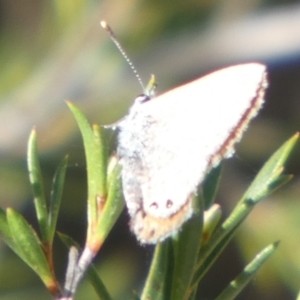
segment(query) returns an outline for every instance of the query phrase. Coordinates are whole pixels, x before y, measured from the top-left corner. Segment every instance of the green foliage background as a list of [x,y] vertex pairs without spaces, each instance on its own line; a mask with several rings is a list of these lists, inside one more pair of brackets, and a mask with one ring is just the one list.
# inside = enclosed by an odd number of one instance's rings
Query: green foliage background
[[[12,207],[22,212],[35,227],[36,221],[32,215],[33,203],[26,167],[26,143],[32,127],[36,126],[43,171],[48,188],[56,166],[64,155],[69,152],[70,158],[58,229],[74,237],[80,242],[84,242],[86,188],[85,183],[85,164],[83,150],[78,130],[65,102],[68,98],[77,103],[92,121],[102,124],[112,123],[125,114],[129,105],[141,90],[131,71],[106,34],[98,24],[103,18],[110,24],[146,83],[151,73],[155,74],[159,84],[158,93],[197,77],[210,70],[234,63],[257,60],[267,63],[270,67],[270,86],[265,109],[250,127],[237,151],[237,158],[225,163],[224,174],[218,197],[225,211],[233,206],[266,158],[300,127],[299,87],[300,69],[294,46],[299,34],[294,34],[294,39],[286,39],[290,34],[298,30],[294,15],[299,8],[298,1],[147,1],[52,0],[47,1],[29,0],[24,1],[2,0],[0,6],[0,193],[1,208]],[[260,273],[259,277],[248,291],[249,298],[262,299],[294,299],[299,287],[300,268],[299,251],[299,150],[291,161],[289,171],[296,174],[295,180],[285,188],[257,207],[239,233],[238,238],[207,280],[205,293],[211,298],[228,283],[231,277],[238,273],[245,257],[251,258],[262,247],[278,239],[283,240],[277,252]],[[140,247],[129,231],[125,212],[97,260],[98,270],[115,299],[122,299],[134,289],[139,290],[151,259],[152,249]],[[50,299],[36,275],[1,242],[0,255],[0,299]],[[67,253],[63,245],[57,240],[57,267],[62,277]],[[84,296],[94,298],[93,291],[89,284],[84,282],[79,292],[78,299]]]

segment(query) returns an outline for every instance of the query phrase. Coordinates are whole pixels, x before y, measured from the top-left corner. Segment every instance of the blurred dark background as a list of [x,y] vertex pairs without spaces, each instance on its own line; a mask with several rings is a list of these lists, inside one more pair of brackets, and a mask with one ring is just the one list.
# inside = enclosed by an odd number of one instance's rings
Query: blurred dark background
[[[155,74],[159,85],[158,93],[196,78],[215,69],[241,62],[260,61],[268,65],[270,85],[264,109],[254,121],[238,146],[236,156],[224,163],[223,178],[217,200],[221,204],[225,217],[238,200],[266,159],[286,140],[300,128],[300,2],[279,0],[178,1],[64,0],[37,1],[0,0],[0,204],[3,208],[12,207],[22,212],[35,227],[32,198],[26,168],[26,144],[32,126],[37,128],[41,163],[48,192],[55,168],[66,153],[71,155],[58,229],[70,235],[82,244],[84,240],[86,219],[85,210],[86,186],[84,154],[79,132],[64,100],[68,99],[77,103],[87,115],[90,121],[105,124],[111,123],[123,116],[134,99],[142,90],[132,72],[99,23],[104,18],[112,27],[146,84],[151,74]],[[295,174],[294,180],[259,205],[250,216],[224,254],[202,284],[198,299],[213,299],[260,249],[276,240],[282,241],[277,253],[269,260],[239,299],[295,299],[299,289],[300,275],[300,213],[299,146],[288,164],[287,172]],[[127,214],[124,212],[97,258],[96,263],[104,282],[115,299],[130,299],[133,291],[140,291],[151,260],[152,247],[141,247],[129,231]],[[5,300],[20,299],[51,299],[36,275],[0,241],[0,298]],[[62,281],[67,255],[65,247],[57,239],[56,258],[57,270]],[[82,282],[77,299],[97,299],[88,282]]]

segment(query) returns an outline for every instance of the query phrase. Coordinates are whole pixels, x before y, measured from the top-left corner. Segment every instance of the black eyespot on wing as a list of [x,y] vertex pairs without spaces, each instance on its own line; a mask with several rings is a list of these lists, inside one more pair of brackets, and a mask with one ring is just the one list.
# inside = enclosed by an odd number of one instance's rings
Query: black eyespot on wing
[[173,201],[169,199],[168,199],[166,203],[166,208],[171,208],[173,205]]
[[152,202],[150,206],[152,208],[157,209],[158,207],[158,203],[156,202]]

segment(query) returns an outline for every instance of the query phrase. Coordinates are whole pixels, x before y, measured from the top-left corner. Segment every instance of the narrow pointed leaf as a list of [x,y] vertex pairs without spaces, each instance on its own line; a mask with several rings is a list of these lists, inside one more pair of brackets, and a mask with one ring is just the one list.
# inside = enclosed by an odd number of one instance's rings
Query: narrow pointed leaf
[[219,204],[213,204],[208,210],[204,211],[204,217],[203,215],[204,221],[202,235],[202,245],[203,245],[209,241],[219,222],[221,218],[222,214],[221,208]]
[[286,162],[299,137],[299,134],[295,134],[295,135],[282,145],[270,158],[264,165],[249,187],[246,192],[233,211],[223,224],[222,228],[225,229],[235,227],[239,223],[246,218],[256,204],[275,190],[279,186],[293,178],[289,175],[281,175],[284,169],[284,165]]
[[7,223],[6,213],[1,207],[0,210],[0,233],[1,237],[8,247],[9,247],[24,261],[26,261],[26,256],[22,250],[21,251],[15,242],[14,243],[13,237],[11,234],[11,233],[8,222]]
[[284,169],[284,165],[289,157],[299,138],[299,133],[297,133],[292,137],[279,148],[264,165],[246,192],[242,200],[245,199],[251,199],[256,202],[260,201],[260,200],[268,195],[276,189],[280,185],[276,184],[279,181],[285,180],[280,178],[282,173]]
[[10,245],[11,242],[13,244],[12,236],[10,230],[8,223],[7,222],[6,213],[0,206],[0,233],[1,237],[4,241],[6,244]]
[[170,289],[172,284],[172,280],[170,280],[172,272],[170,268],[173,264],[172,249],[173,247],[171,238],[165,241],[156,245],[149,272],[141,297],[141,300],[155,299],[156,300],[162,300],[169,299],[170,295],[166,298],[166,294],[170,293]]
[[179,300],[186,299],[190,284],[193,276],[196,263],[197,262],[198,254],[201,243],[203,220],[203,213],[204,201],[202,197],[198,195],[198,199],[194,199],[196,204],[194,209],[194,213],[192,217],[183,227],[181,231],[176,239],[174,239],[174,252],[175,260],[173,274],[171,297],[172,300]]
[[60,164],[54,176],[50,201],[49,212],[49,243],[52,244],[55,232],[57,221],[59,211],[60,207],[62,194],[64,185],[65,178],[68,159],[66,156]]
[[192,289],[196,288],[199,282],[222,252],[228,244],[235,232],[239,225],[237,225],[237,227],[230,230],[227,230],[223,232],[222,238],[218,240],[218,243],[214,243],[214,234],[212,237],[212,241],[210,241],[206,244],[204,245],[199,254],[198,259],[199,257],[198,262],[192,284],[193,288]]
[[121,187],[120,175],[121,169],[120,165],[115,164],[114,168],[108,176],[108,195],[103,208],[99,217],[97,227],[97,240],[91,241],[91,247],[96,249],[101,247],[104,241],[112,228],[116,222],[124,207],[124,202],[121,197],[122,192]]
[[0,235],[3,240],[7,245],[9,247],[24,261],[23,254],[19,249],[15,243],[11,234],[11,232],[9,226],[7,222],[6,213],[1,207],[0,210]]
[[242,198],[238,203],[230,215],[212,237],[210,241],[203,248],[200,254],[196,272],[193,279],[193,288],[196,288],[197,284],[230,241],[237,229],[253,209],[256,204],[273,191],[272,184],[278,185],[287,181],[290,177],[285,175],[281,175],[283,169],[283,165],[286,161],[298,138],[299,134],[296,134],[279,148],[264,165]]
[[253,278],[256,274],[260,268],[270,256],[274,253],[280,243],[276,242],[268,246],[255,256],[255,257],[244,269],[242,273],[237,276],[235,280],[232,281],[229,285],[215,300],[228,300],[235,299],[238,295]]
[[93,264],[92,263],[87,271],[88,278],[100,300],[112,300],[111,296],[110,295],[103,282],[99,276],[97,270]]
[[95,163],[95,151],[94,134],[90,125],[88,121],[85,116],[77,106],[70,102],[67,103],[72,113],[75,118],[80,130],[82,137],[84,145],[85,154],[87,167],[88,195],[88,216],[89,230],[89,234],[91,234],[91,226],[96,222],[97,216],[96,191],[97,191],[96,182],[92,179],[96,176],[92,173],[96,171],[94,167]]
[[68,249],[69,248],[70,248],[74,246],[75,247],[79,249],[80,247],[78,243],[72,238],[69,236],[63,233],[59,232],[57,232],[57,234],[58,236]]
[[105,134],[103,129],[97,125],[93,125],[94,140],[95,146],[95,153],[97,165],[93,166],[96,168],[95,173],[97,177],[95,179],[97,183],[97,195],[100,195],[101,197],[105,197],[107,193],[107,189],[106,188],[107,184],[106,180],[107,166],[107,150],[105,146],[104,139],[105,139],[104,134]]
[[93,231],[97,222],[98,216],[98,199],[104,199],[106,195],[106,150],[103,145],[103,134],[99,127],[95,125],[92,129],[88,121],[84,115],[79,109],[79,108],[70,102],[68,102],[68,105],[75,118],[80,129],[83,140],[85,152],[87,168],[88,194],[88,235],[87,239],[88,241],[93,234]]
[[204,210],[208,209],[214,202],[218,187],[221,176],[222,168],[222,164],[220,163],[219,165],[210,170],[210,171],[205,178],[205,179],[202,186],[202,190],[203,196],[205,203]]
[[22,216],[22,215],[12,209],[8,208],[7,211],[7,220],[13,240],[18,249],[21,254],[22,258],[40,277],[47,287],[53,283],[52,276],[48,266],[46,258],[42,249],[40,240],[35,232],[32,228]]
[[47,206],[42,177],[37,151],[37,142],[36,131],[32,129],[29,139],[28,144],[27,157],[27,161],[29,173],[29,177],[33,192],[34,196],[34,201],[37,218],[42,238],[43,242],[46,242],[48,239],[48,235],[47,212]]

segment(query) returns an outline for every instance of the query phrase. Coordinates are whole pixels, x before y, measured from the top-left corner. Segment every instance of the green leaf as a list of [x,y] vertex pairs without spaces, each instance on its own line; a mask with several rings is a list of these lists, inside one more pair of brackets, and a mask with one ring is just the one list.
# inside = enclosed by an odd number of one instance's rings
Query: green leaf
[[50,200],[49,213],[48,220],[49,218],[49,241],[48,239],[49,244],[52,244],[56,228],[57,220],[61,202],[62,195],[64,184],[66,172],[67,165],[68,161],[68,157],[65,157],[62,161],[58,167],[54,176],[53,181],[51,196]]
[[14,243],[18,249],[18,252],[23,260],[36,272],[47,287],[53,285],[53,279],[44,253],[41,246],[41,243],[36,233],[32,228],[22,216],[22,215],[10,208],[7,208],[7,220]]
[[283,166],[296,143],[299,134],[296,134],[279,148],[264,165],[242,198],[238,203],[230,215],[212,237],[209,243],[205,244],[201,250],[195,274],[192,285],[194,289],[201,279],[226,246],[229,242],[240,225],[250,213],[255,205],[270,193],[274,191],[274,187],[280,185],[291,177],[281,174],[283,170]]
[[3,240],[7,245],[9,247],[24,261],[26,261],[26,254],[24,257],[24,253],[21,248],[20,250],[18,246],[14,241],[10,230],[9,225],[7,221],[6,213],[1,207],[0,209],[0,231],[1,237]]
[[287,175],[281,175],[284,169],[284,165],[286,162],[298,139],[299,135],[300,134],[296,134],[282,145],[269,159],[264,165],[257,175],[254,180],[228,218],[224,222],[220,231],[221,235],[227,235],[227,231],[237,227],[249,214],[253,209],[255,205],[270,194],[276,189],[284,183],[288,182],[293,176]]
[[6,216],[6,212],[0,207],[0,232],[1,236],[5,243],[9,245],[11,248],[10,244],[12,244],[14,245],[11,234],[9,226],[7,222]]
[[[122,193],[121,184],[120,178],[121,166],[117,164],[117,161],[115,157],[112,157],[111,159],[109,168],[110,172],[108,175],[108,195],[103,207],[101,213],[99,213],[99,217],[97,225],[97,232],[96,236],[100,245],[101,246],[121,213],[124,207],[124,202],[121,198]],[[95,242],[89,241],[93,244]]]
[[59,232],[57,232],[58,236],[61,240],[66,246],[67,248],[71,248],[73,246],[79,249],[80,247],[79,245],[74,239],[67,235],[63,233]]
[[7,222],[6,213],[0,206],[0,233],[1,237],[6,244],[23,260],[24,260],[23,256],[22,256],[23,254],[19,249],[15,243],[11,234],[11,232],[8,224]]
[[93,131],[88,121],[84,115],[77,106],[70,102],[67,102],[68,105],[75,118],[80,129],[83,140],[85,152],[87,168],[88,186],[88,235],[87,239],[88,241],[93,234],[93,231],[98,218],[98,199],[106,199],[106,164],[107,166],[106,157],[106,150],[103,145],[103,139],[102,131],[99,127],[95,125]]
[[277,242],[270,245],[265,248],[259,253],[256,256],[244,269],[242,273],[235,278],[229,285],[215,300],[227,300],[236,299],[237,296],[253,278],[257,272],[260,268],[270,256],[274,253],[278,246],[280,242]]
[[262,199],[269,195],[274,191],[280,186],[290,180],[292,176],[281,175],[284,170],[284,165],[289,157],[299,138],[299,133],[297,133],[281,146],[271,157],[264,165],[250,186],[247,190],[244,196],[241,200],[242,203],[245,199],[249,199],[256,203]]
[[208,209],[214,202],[215,197],[217,192],[221,176],[222,168],[222,164],[220,163],[219,165],[211,169],[209,173],[206,176],[204,181],[202,185],[202,190],[203,196],[205,203],[204,210]]
[[29,139],[28,144],[27,157],[27,161],[29,173],[29,177],[33,192],[34,196],[34,201],[37,218],[41,234],[42,240],[45,243],[48,239],[48,235],[47,212],[47,207],[46,200],[43,183],[41,170],[38,157],[37,150],[37,140],[36,131],[32,129]]
[[186,296],[188,292],[189,288],[194,272],[195,267],[197,260],[199,250],[201,243],[203,220],[203,213],[204,201],[202,197],[198,196],[198,199],[194,198],[194,202],[197,203],[194,208],[194,212],[192,218],[185,223],[181,231],[176,239],[174,239],[174,252],[175,260],[173,272],[173,277],[171,295],[171,300],[178,300],[187,299]]
[[67,102],[68,106],[76,120],[80,130],[82,137],[84,145],[86,161],[87,166],[88,188],[88,219],[89,225],[94,224],[97,218],[97,212],[96,193],[97,189],[96,186],[96,182],[92,179],[96,177],[95,176],[96,169],[94,168],[95,164],[94,160],[96,155],[94,155],[95,151],[94,134],[90,125],[84,114],[80,110],[77,106],[70,102]]
[[87,271],[88,278],[98,296],[100,300],[112,300],[112,299],[105,286],[103,282],[99,276],[97,270],[93,264],[91,264]]
[[158,300],[164,300],[170,298],[170,291],[172,284],[172,278],[171,274],[173,274],[171,269],[173,264],[174,258],[172,254],[173,247],[171,239],[168,239],[163,242],[156,245],[154,255],[152,259],[151,265],[143,291],[140,299],[143,300],[153,299]]
[[221,218],[222,214],[221,208],[219,204],[213,204],[209,209],[204,212],[204,221],[202,233],[202,245],[206,244],[210,239],[217,226],[218,225]]
[[108,193],[106,188],[107,184],[106,180],[107,172],[107,161],[108,153],[107,155],[108,150],[105,143],[104,142],[105,138],[105,134],[104,129],[95,124],[93,126],[94,139],[95,147],[95,153],[97,165],[95,166],[97,170],[97,172],[95,172],[97,176],[96,180],[99,181],[97,187],[97,195],[104,196]]

